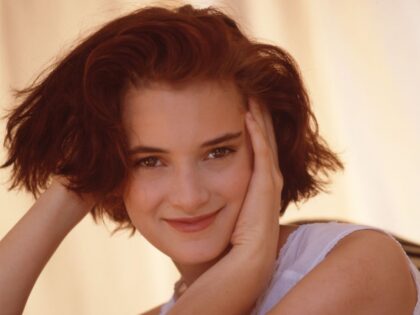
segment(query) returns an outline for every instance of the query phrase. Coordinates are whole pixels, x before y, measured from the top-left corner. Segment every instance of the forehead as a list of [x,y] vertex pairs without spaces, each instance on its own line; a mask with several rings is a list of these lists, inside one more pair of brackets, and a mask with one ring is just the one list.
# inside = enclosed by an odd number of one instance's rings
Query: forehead
[[244,98],[233,83],[229,81],[204,81],[177,86],[161,83],[156,83],[141,87],[133,87],[128,90],[123,101],[123,123],[127,133],[129,145],[158,143],[163,146],[186,145],[192,145],[227,132],[237,132],[243,129],[243,119],[246,108]]

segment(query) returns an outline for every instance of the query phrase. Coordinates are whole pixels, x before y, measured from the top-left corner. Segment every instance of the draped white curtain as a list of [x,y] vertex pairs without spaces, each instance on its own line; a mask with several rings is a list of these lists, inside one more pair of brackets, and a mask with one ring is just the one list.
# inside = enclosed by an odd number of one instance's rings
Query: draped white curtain
[[[420,61],[420,2],[416,0],[341,0],[258,0],[191,1],[192,4],[203,6],[214,4],[235,16],[247,33],[260,40],[280,45],[291,53],[299,63],[320,125],[320,132],[334,149],[339,152],[346,166],[345,172],[335,175],[329,193],[321,195],[300,206],[299,210],[292,206],[282,220],[286,223],[294,219],[313,218],[342,219],[381,227],[408,239],[420,243],[420,211],[417,199],[420,195]],[[88,216],[69,234],[46,267],[36,284],[25,311],[28,315],[71,314],[136,314],[162,302],[170,296],[177,274],[169,259],[156,251],[138,235],[130,239],[123,232],[110,238],[111,222],[107,227],[94,225]],[[2,116],[12,103],[11,88],[21,88],[30,83],[38,73],[68,49],[76,39],[83,36],[108,19],[146,4],[169,4],[180,3],[173,1],[73,0],[0,0],[0,107]],[[7,191],[8,172],[3,169],[0,173],[0,237],[6,234],[34,201],[27,194]],[[4,138],[4,120],[0,126],[0,137]],[[0,158],[4,162],[5,153],[2,148]]]

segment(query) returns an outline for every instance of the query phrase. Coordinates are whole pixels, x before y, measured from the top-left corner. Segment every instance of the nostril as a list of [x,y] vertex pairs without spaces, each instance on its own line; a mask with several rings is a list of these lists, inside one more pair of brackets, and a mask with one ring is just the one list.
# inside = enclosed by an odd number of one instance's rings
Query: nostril
[[195,212],[203,207],[210,199],[210,192],[195,166],[188,162],[188,165],[182,165],[177,168],[173,174],[170,194],[170,201],[173,207],[177,208],[186,212]]
[[174,207],[180,208],[186,211],[191,210],[196,210],[202,207],[203,204],[206,204],[209,198],[207,193],[203,191],[199,192],[194,192],[196,193],[189,192],[175,193],[173,197],[172,198],[172,203]]

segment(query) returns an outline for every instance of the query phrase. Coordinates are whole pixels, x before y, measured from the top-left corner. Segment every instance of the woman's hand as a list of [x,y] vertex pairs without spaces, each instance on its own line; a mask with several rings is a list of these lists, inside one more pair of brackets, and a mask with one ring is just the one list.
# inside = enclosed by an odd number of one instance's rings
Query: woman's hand
[[[248,190],[231,239],[232,250],[237,250],[257,255],[269,266],[274,264],[277,253],[277,247],[279,232],[279,226],[278,222],[281,203],[281,193],[283,185],[283,179],[279,167],[274,130],[271,116],[267,110],[253,100],[250,100],[249,104],[250,112],[247,113],[246,122],[254,154],[254,162],[253,173],[248,188]],[[267,268],[268,275],[271,275],[271,270]]]
[[54,175],[52,179],[50,187],[43,194],[50,194],[51,196],[55,195],[56,198],[62,198],[66,199],[69,204],[74,206],[72,212],[68,213],[73,216],[75,220],[79,220],[83,218],[94,206],[97,202],[92,194],[86,194],[88,193],[80,194],[76,193],[70,189],[69,190],[70,183],[68,179],[62,176]]

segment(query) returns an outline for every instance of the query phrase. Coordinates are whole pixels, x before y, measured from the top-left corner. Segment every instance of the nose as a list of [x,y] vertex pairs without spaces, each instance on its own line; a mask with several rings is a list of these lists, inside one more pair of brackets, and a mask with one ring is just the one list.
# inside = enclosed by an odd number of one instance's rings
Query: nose
[[195,214],[201,210],[209,200],[210,196],[210,192],[206,186],[205,183],[200,177],[199,171],[193,167],[190,166],[177,169],[174,173],[172,182],[170,195],[169,199],[172,207],[180,210],[185,213]]

